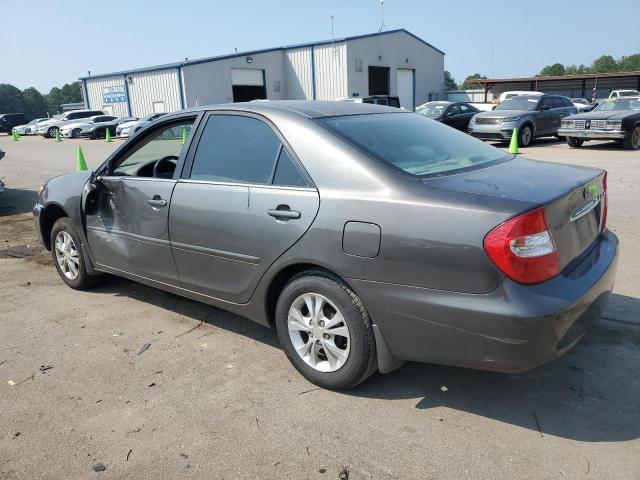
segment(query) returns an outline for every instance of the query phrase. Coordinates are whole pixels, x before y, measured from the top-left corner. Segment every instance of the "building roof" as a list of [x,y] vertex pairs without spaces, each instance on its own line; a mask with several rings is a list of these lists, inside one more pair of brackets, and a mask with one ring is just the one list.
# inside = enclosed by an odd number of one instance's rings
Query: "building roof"
[[326,45],[334,43],[338,43],[392,34],[402,32],[410,36],[429,47],[444,55],[446,53],[410,32],[404,28],[381,32],[321,41],[287,45],[278,47],[234,53],[225,55],[215,56],[164,64],[141,68],[125,70],[109,73],[85,76],[78,79],[83,80],[105,77],[124,75],[135,73],[141,73],[176,68],[203,63],[211,62],[234,58],[254,55],[276,51],[280,51],[298,48]]
[[475,83],[479,85],[491,85],[503,83],[533,82],[550,81],[569,81],[611,78],[640,77],[640,71],[633,71],[631,72],[616,72],[606,73],[584,74],[575,75],[553,76],[544,76],[524,77],[508,78],[486,79],[475,79],[470,81],[470,83]]

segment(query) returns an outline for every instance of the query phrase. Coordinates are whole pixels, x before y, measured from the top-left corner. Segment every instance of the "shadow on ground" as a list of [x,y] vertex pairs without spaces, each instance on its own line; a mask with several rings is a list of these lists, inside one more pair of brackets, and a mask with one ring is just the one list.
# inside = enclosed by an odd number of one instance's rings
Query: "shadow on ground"
[[4,192],[0,194],[0,217],[23,213],[31,212],[36,202],[37,196],[36,192],[32,190],[6,188]]
[[[382,399],[416,399],[416,409],[442,407],[462,411],[536,431],[540,435],[552,435],[581,441],[598,442],[628,441],[640,437],[640,384],[637,380],[637,373],[640,368],[640,322],[633,312],[640,312],[640,299],[613,294],[604,317],[575,348],[563,357],[543,366],[521,374],[501,374],[461,368],[414,363],[408,363],[391,374],[384,375],[376,374],[358,387],[344,394],[351,396]],[[107,276],[96,292],[119,295],[150,303],[156,306],[262,342],[272,347],[279,348],[275,331],[228,312],[126,280]]]

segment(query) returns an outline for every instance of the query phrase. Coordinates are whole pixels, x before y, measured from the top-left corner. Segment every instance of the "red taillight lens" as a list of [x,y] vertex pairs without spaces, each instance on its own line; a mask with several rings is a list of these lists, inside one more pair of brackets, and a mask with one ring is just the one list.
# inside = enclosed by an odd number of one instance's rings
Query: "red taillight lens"
[[601,230],[605,230],[607,221],[608,209],[607,181],[607,177],[608,173],[606,170],[603,177],[603,193],[601,211],[602,212],[601,217]]
[[487,234],[484,240],[484,249],[491,260],[504,275],[519,283],[526,284],[534,284],[543,282],[560,273],[560,260],[551,234],[546,223],[544,207],[541,207],[513,218],[496,227]]

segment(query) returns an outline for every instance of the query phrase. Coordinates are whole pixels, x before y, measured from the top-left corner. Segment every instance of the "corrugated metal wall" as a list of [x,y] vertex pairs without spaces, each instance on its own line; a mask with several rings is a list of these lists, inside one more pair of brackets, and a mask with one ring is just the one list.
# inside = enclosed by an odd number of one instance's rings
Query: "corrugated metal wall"
[[125,117],[129,115],[128,110],[128,106],[126,102],[122,102],[106,104],[103,101],[103,88],[108,87],[120,87],[124,86],[124,75],[118,75],[116,76],[103,77],[92,79],[90,78],[86,80],[87,91],[90,109],[102,109],[108,112],[110,106],[113,115],[118,116]]
[[285,51],[284,64],[284,98],[290,100],[313,100],[313,94],[311,60],[311,47],[304,47],[287,50]]
[[231,75],[231,68],[244,68],[264,70],[265,74],[265,86],[268,99],[278,100],[283,98],[283,54],[281,50],[251,55],[251,63],[247,62],[247,56],[236,57],[220,60],[187,65],[182,67],[186,107],[190,107],[233,102]]
[[132,73],[126,76],[133,78],[128,84],[132,115],[140,117],[154,112],[154,102],[158,106],[163,103],[165,112],[172,112],[180,109],[180,97],[178,83],[178,72],[177,68],[171,68],[162,70],[137,73]]
[[346,64],[347,60],[346,47],[346,43],[337,43],[314,47],[315,78],[316,86],[316,100],[326,100],[331,101],[348,96]]

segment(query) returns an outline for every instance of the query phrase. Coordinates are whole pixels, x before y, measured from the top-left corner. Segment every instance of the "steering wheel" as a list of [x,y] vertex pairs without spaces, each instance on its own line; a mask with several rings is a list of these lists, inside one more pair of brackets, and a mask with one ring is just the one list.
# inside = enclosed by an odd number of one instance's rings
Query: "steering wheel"
[[153,178],[172,178],[178,161],[178,157],[174,155],[168,155],[157,160],[154,166],[153,171]]

